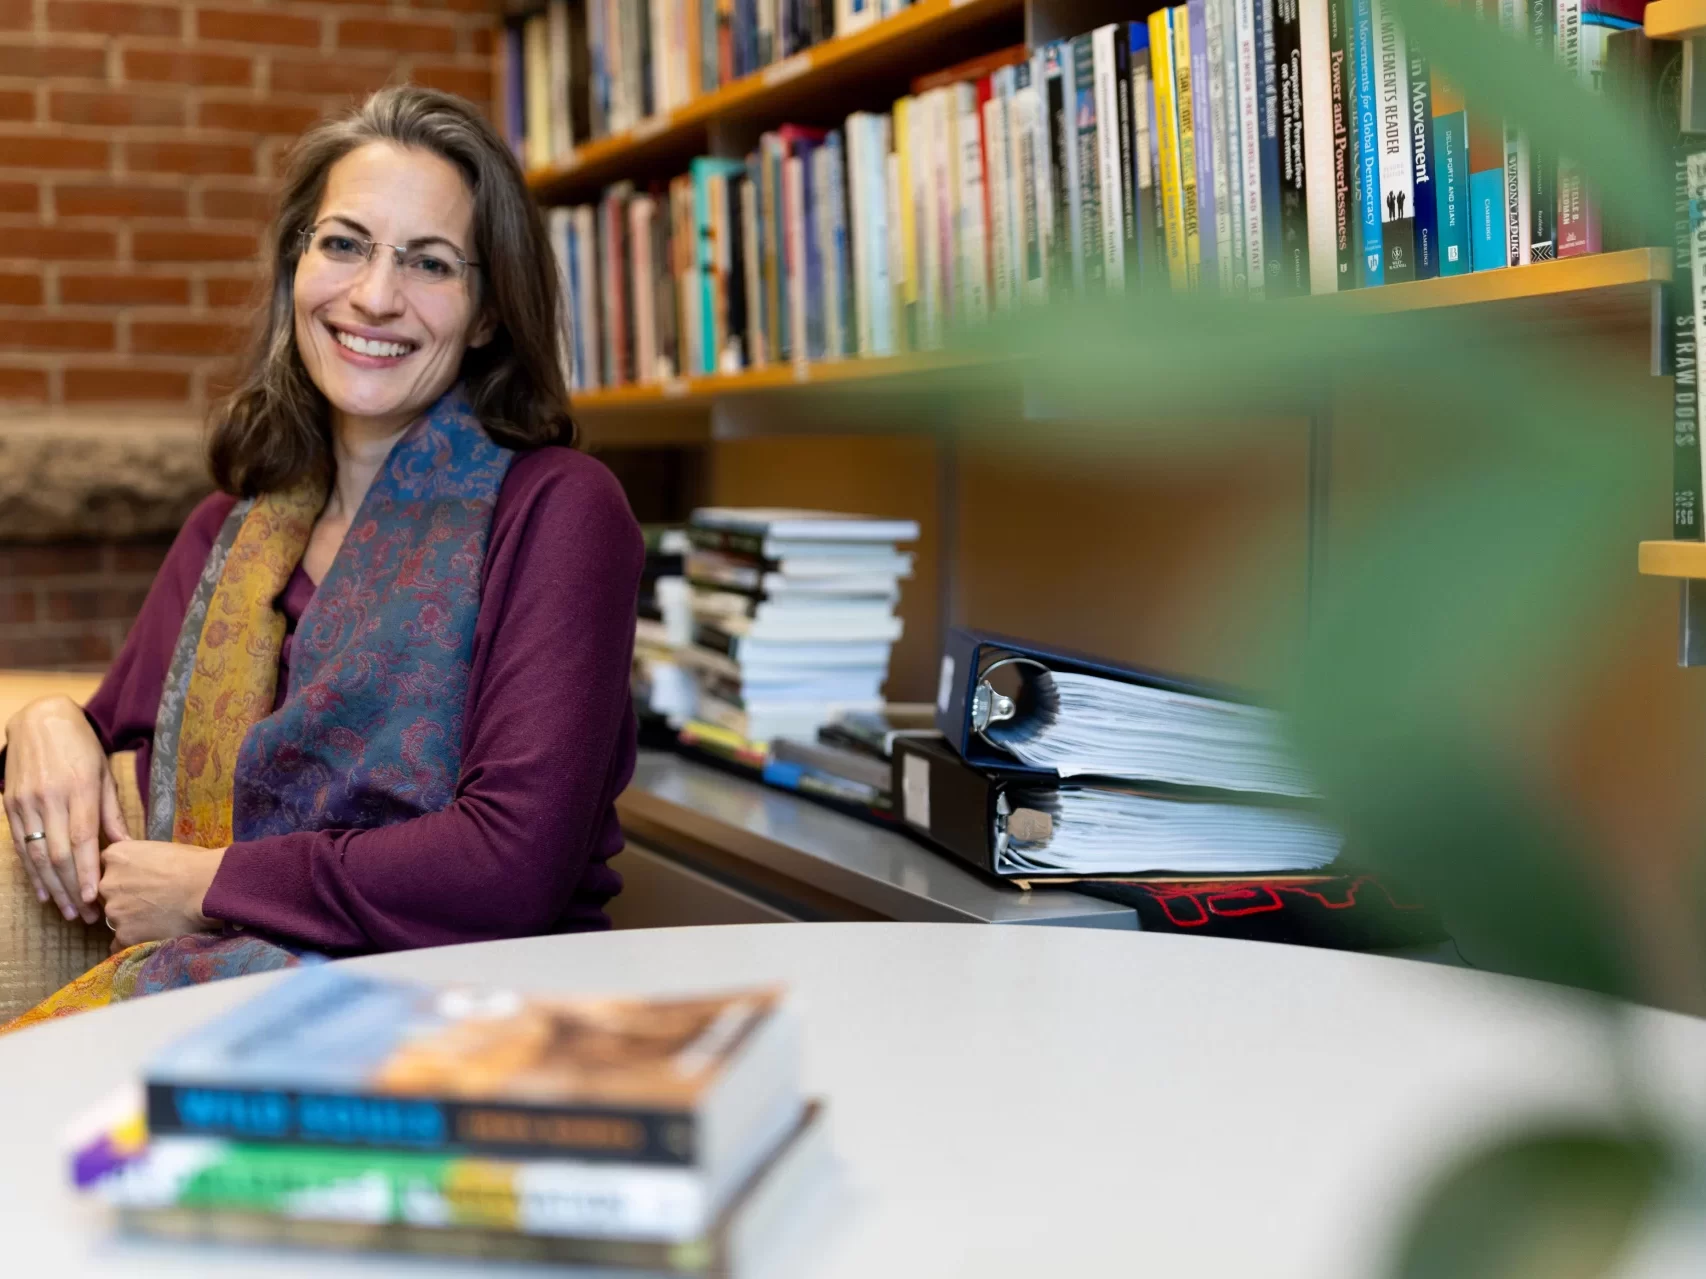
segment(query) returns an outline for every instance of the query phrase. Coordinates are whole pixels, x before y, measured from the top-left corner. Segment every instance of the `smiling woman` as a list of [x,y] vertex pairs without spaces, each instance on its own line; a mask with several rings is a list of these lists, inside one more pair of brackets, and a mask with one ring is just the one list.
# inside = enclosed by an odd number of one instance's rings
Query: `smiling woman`
[[[621,885],[605,863],[622,845],[612,805],[634,766],[634,732],[626,683],[643,546],[622,492],[605,468],[575,450],[562,373],[557,275],[542,224],[514,158],[473,106],[444,94],[407,87],[382,91],[347,117],[316,127],[296,147],[270,238],[271,284],[238,386],[214,423],[209,460],[221,491],[196,510],[177,539],[120,657],[84,708],[57,697],[31,703],[8,722],[4,799],[14,844],[40,900],[114,929],[114,956],[12,1026],[174,986],[352,953],[608,926],[602,907]],[[119,795],[131,789],[145,797],[146,832],[128,829]],[[136,776],[113,774],[107,756],[135,749]]]

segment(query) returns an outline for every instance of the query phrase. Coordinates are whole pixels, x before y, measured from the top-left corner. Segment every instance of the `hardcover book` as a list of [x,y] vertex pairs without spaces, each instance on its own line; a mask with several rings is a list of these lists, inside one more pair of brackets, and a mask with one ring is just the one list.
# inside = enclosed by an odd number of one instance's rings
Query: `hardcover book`
[[261,1143],[573,1159],[595,1163],[696,1168],[709,1180],[712,1200],[747,1173],[799,1116],[797,1028],[774,989],[674,1000],[534,998],[507,991],[442,990],[325,965],[292,974],[249,1002],[184,1036],[157,1054],[143,1072],[149,1135],[211,1137]]
[[[549,1163],[533,1166],[411,1155],[361,1156],[353,1152],[258,1146],[211,1139],[145,1143],[94,1179],[75,1179],[118,1208],[120,1230],[176,1241],[190,1240],[545,1262],[597,1268],[598,1273],[738,1276],[801,1240],[795,1224],[811,1215],[835,1174],[822,1103],[812,1102],[713,1216],[703,1216],[689,1229],[654,1230],[644,1223],[663,1219],[650,1199],[597,1187],[583,1193],[582,1179],[603,1171]],[[105,1134],[73,1155],[78,1174],[100,1148],[113,1145]]]

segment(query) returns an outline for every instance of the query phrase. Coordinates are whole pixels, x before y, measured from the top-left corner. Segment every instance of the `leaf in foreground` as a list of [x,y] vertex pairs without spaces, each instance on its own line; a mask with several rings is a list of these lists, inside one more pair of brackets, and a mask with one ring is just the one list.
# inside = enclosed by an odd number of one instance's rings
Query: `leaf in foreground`
[[1668,1167],[1665,1151],[1654,1143],[1597,1130],[1561,1128],[1524,1134],[1472,1155],[1434,1185],[1408,1224],[1390,1272],[1393,1279],[1597,1279],[1608,1274],[1625,1248]]

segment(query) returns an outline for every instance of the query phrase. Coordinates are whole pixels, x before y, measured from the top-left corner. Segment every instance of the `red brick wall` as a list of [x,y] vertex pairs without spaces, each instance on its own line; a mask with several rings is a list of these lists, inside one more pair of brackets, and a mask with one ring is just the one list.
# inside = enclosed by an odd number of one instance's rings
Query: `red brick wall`
[[0,548],[0,668],[47,669],[104,668],[118,651],[169,545],[169,540],[117,545],[53,545]]
[[0,0],[0,411],[100,412],[115,402],[196,416],[216,389],[220,362],[245,317],[257,244],[280,156],[295,135],[318,117],[393,79],[407,78],[488,102],[495,0],[419,0],[415,3],[209,0]]

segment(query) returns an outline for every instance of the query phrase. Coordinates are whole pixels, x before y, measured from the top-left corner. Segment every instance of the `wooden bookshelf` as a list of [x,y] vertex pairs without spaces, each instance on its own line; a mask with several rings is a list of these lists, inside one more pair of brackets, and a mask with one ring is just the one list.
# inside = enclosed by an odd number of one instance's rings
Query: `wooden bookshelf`
[[1706,542],[1696,541],[1654,540],[1641,542],[1639,546],[1638,565],[1640,573],[1644,575],[1677,578],[1706,579]]
[[812,388],[849,387],[862,384],[919,382],[929,376],[976,365],[975,358],[923,353],[889,357],[858,358],[798,364],[780,364],[728,374],[672,379],[661,384],[631,385],[574,394],[570,405],[576,417],[672,408],[705,408],[720,398],[758,394],[768,395]]
[[1681,40],[1706,33],[1706,0],[1654,0],[1647,7],[1644,14],[1644,31],[1649,38]]
[[[1572,320],[1607,325],[1650,321],[1653,287],[1670,279],[1670,253],[1668,249],[1644,248],[1354,291],[1328,298],[1296,300],[1298,305],[1345,305],[1378,314],[1450,307],[1498,304]],[[667,383],[629,386],[577,393],[571,403],[577,418],[670,408],[703,408],[723,397],[776,394],[811,388],[916,384],[923,376],[968,367],[973,357],[925,353],[883,358],[858,358],[819,363],[776,365],[733,374],[674,379]]]
[[723,86],[665,114],[652,116],[627,131],[597,139],[577,148],[565,162],[529,171],[527,182],[544,205],[586,201],[612,182],[649,173],[665,176],[670,165],[681,171],[690,157],[709,152],[711,125],[756,131],[784,123],[840,122],[851,109],[887,109],[891,95],[902,94],[909,79],[981,52],[972,38],[979,27],[988,29],[984,49],[1022,41],[1024,0],[918,0],[898,13],[850,35],[836,37]]
[[1670,250],[1661,248],[1642,248],[1535,263],[1529,266],[1492,270],[1350,291],[1335,297],[1340,304],[1379,313],[1503,303],[1562,308],[1579,316],[1606,320],[1619,313],[1640,321],[1650,316],[1652,286],[1669,281],[1671,273]]

